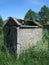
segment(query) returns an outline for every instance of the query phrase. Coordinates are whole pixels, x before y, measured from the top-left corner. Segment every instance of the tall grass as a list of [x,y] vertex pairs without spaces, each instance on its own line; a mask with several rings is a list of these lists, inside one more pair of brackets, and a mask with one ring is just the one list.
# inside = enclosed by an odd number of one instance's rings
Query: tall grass
[[48,48],[49,42],[49,33],[46,29],[45,31],[44,29],[43,36],[42,40],[37,42],[37,44],[33,47],[29,49],[28,49],[20,55],[19,60],[21,62],[18,62],[22,64],[20,65],[48,65],[49,63],[49,46]]
[[49,39],[49,35],[47,31],[45,31],[43,37],[41,41],[37,42],[37,44],[31,48],[26,50],[20,54],[21,55],[17,58],[13,55],[11,53],[10,54],[8,50],[6,50],[3,48],[2,47],[4,44],[4,40],[3,42],[4,37],[3,39],[3,34],[0,34],[0,48],[1,46],[0,51],[0,65],[49,65],[49,56],[48,45],[49,41],[48,43]]

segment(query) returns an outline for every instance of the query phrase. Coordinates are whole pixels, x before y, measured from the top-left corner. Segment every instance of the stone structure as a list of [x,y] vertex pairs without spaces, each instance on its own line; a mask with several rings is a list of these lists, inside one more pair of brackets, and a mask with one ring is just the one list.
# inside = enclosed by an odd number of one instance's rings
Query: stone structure
[[6,47],[15,53],[20,54],[20,51],[21,53],[23,49],[24,51],[24,49],[32,47],[37,41],[41,40],[42,36],[42,30],[43,30],[41,25],[38,23],[34,21],[27,21],[32,23],[29,24],[29,23],[25,25],[24,24],[24,20],[14,18],[10,17],[8,17],[10,18],[6,20],[3,25],[4,35],[4,41],[5,47]]

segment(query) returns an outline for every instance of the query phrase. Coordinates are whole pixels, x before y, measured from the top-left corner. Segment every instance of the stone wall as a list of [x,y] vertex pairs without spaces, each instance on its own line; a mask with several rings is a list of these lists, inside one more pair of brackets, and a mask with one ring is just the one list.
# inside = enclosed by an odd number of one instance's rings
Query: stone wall
[[42,33],[43,29],[41,28],[32,28],[28,29],[30,28],[26,29],[28,28],[24,29],[25,28],[21,29],[22,28],[19,29],[18,27],[17,36],[17,44],[18,42],[17,47],[17,53],[23,52],[21,51],[25,49],[25,48],[29,48],[33,46],[35,44],[36,44],[37,41],[41,40],[42,36]]

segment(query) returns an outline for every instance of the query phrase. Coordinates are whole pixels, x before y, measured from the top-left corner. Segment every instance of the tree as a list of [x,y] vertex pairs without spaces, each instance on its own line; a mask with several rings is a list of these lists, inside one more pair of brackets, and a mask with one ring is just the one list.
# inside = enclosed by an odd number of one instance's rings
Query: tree
[[0,26],[1,28],[3,24],[3,20],[1,16],[0,17]]
[[35,18],[37,14],[33,11],[30,9],[29,9],[24,18],[24,20],[31,20],[35,19]]
[[41,9],[38,14],[40,22],[41,20],[42,22],[42,24],[46,24],[47,22],[48,20],[49,22],[49,8],[48,7],[44,5]]
[[2,29],[3,21],[2,17],[0,15],[0,35],[2,33]]

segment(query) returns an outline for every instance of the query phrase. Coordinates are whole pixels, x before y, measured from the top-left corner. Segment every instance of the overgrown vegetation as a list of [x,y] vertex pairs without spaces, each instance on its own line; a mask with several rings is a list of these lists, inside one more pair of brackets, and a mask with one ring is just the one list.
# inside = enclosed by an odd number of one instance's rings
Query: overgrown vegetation
[[1,32],[0,37],[0,65],[48,65],[49,63],[49,55],[48,46],[49,42],[48,44],[49,39],[49,35],[47,31],[45,31],[44,34],[43,39],[41,41],[37,42],[37,44],[33,47],[24,51],[22,54],[20,54],[19,58],[17,58],[10,53],[9,52],[8,50],[5,50],[3,46],[4,46],[3,38],[3,34]]

